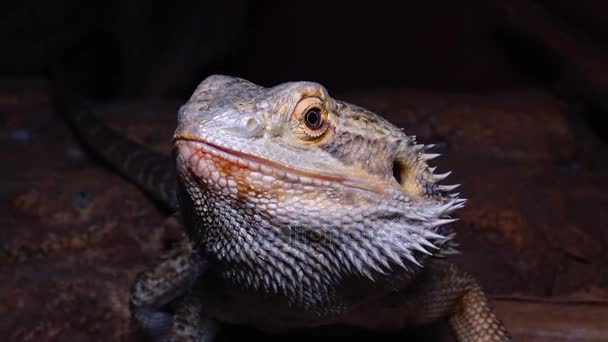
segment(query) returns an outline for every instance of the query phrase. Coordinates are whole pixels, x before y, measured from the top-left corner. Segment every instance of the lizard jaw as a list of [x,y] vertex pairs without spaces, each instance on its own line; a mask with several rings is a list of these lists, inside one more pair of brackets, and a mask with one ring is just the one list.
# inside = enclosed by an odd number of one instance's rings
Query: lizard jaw
[[[184,153],[187,160],[192,158],[193,156],[207,153],[220,158],[234,165],[267,175],[280,179],[284,179],[288,181],[321,186],[328,186],[332,184],[338,183],[344,186],[379,193],[383,192],[382,186],[361,178],[347,177],[341,175],[321,174],[289,167],[273,161],[224,147],[210,142],[200,138],[194,138],[186,136],[177,136],[174,140],[174,149],[178,149],[178,154]],[[193,163],[192,167],[197,168]],[[181,149],[186,146],[186,150]]]

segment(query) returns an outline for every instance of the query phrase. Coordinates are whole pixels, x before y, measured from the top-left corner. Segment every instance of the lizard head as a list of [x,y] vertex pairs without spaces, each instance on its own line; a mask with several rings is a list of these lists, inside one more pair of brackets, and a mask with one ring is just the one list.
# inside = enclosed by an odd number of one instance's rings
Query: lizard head
[[422,145],[379,116],[365,109],[332,98],[323,86],[310,82],[293,82],[265,88],[241,79],[224,76],[211,76],[200,84],[188,102],[180,108],[174,140],[174,148],[180,182],[182,207],[193,217],[187,223],[191,239],[210,256],[231,265],[241,264],[238,272],[227,272],[233,280],[253,286],[263,286],[287,293],[299,284],[305,284],[312,289],[327,291],[333,281],[356,273],[371,278],[395,269],[412,270],[422,263],[426,255],[446,253],[451,235],[441,228],[454,220],[449,216],[465,202],[448,193],[455,187],[437,184],[448,175],[436,175],[426,162],[437,155],[425,153],[429,146]]

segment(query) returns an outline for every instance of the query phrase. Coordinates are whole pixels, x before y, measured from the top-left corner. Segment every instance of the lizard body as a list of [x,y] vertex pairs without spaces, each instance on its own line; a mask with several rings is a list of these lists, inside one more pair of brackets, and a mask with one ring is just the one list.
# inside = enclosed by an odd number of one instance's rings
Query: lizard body
[[426,162],[437,155],[428,153],[429,146],[421,145],[375,113],[331,97],[323,86],[310,82],[291,82],[266,89],[239,78],[215,75],[203,81],[179,111],[173,143],[174,164],[119,137],[83,114],[71,114],[71,122],[86,140],[127,177],[141,185],[153,197],[174,208],[177,199],[187,238],[155,267],[141,274],[132,289],[131,307],[136,322],[154,338],[212,340],[221,322],[251,325],[264,331],[277,332],[330,325],[345,325],[377,331],[396,331],[447,317],[457,338],[462,341],[508,341],[508,334],[491,309],[486,296],[473,279],[442,259],[454,251],[453,235],[448,226],[454,220],[450,215],[465,204],[453,191],[454,187],[440,183],[448,174],[437,174]]

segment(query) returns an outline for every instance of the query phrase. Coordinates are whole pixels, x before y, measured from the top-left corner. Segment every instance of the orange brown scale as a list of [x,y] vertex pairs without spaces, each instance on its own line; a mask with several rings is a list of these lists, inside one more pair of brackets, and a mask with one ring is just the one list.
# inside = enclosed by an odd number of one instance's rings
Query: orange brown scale
[[[253,171],[246,166],[242,166],[236,163],[219,156],[213,155],[209,158],[209,152],[202,147],[198,147],[192,155],[188,159],[188,165],[195,165],[201,158],[213,163],[214,167],[220,174],[220,179],[232,179],[236,182],[237,196],[239,200],[245,201],[250,197],[253,192],[257,197],[263,193],[259,187],[253,187],[247,180],[247,176]],[[198,177],[202,177],[195,172],[193,172]],[[194,162],[193,158],[199,159]]]

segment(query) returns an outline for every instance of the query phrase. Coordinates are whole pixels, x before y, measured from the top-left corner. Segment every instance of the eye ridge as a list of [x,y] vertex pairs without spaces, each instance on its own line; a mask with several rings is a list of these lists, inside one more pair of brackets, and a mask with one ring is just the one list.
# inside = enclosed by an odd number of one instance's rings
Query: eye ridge
[[318,108],[314,107],[307,110],[304,116],[304,120],[306,125],[309,129],[316,130],[322,127],[323,123],[323,119],[321,114],[321,110]]

